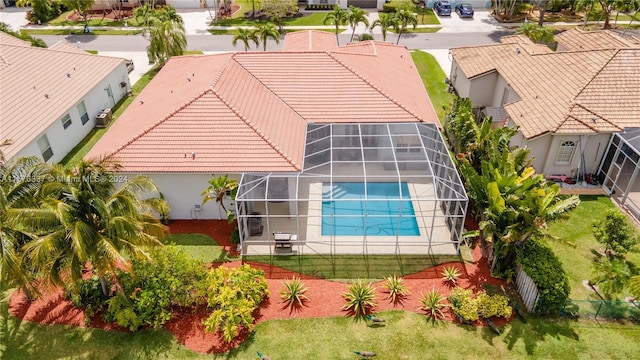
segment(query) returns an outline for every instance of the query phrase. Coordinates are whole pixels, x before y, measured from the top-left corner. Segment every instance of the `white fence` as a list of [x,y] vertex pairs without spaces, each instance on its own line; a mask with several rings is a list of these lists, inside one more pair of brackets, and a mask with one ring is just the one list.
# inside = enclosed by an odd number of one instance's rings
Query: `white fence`
[[532,313],[535,309],[539,296],[538,290],[536,285],[533,281],[519,265],[517,268],[516,283],[520,296],[528,312]]

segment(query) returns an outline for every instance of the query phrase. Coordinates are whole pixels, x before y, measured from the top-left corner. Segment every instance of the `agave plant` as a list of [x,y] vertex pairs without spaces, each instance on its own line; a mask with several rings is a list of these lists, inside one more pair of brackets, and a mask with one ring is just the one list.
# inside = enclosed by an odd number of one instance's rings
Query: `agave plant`
[[432,290],[427,292],[426,294],[422,294],[420,301],[422,305],[421,309],[427,312],[431,317],[435,318],[444,317],[444,314],[442,309],[446,307],[447,305],[443,303],[444,298],[439,292],[432,288]]
[[442,273],[442,279],[445,281],[449,282],[454,285],[456,284],[457,280],[460,276],[460,272],[458,268],[454,266],[451,266],[443,268]]
[[375,297],[375,289],[371,283],[364,283],[362,280],[358,279],[355,283],[348,287],[348,291],[342,295],[346,302],[342,309],[344,309],[352,312],[357,320],[366,316],[370,311],[370,309],[376,306]]
[[297,308],[302,307],[304,303],[308,298],[305,294],[307,289],[303,282],[297,276],[291,279],[285,280],[283,284],[286,287],[280,292],[280,296],[283,303],[287,304],[287,308]]
[[395,275],[385,277],[385,282],[384,287],[388,293],[388,297],[394,304],[409,294],[408,288],[404,283],[404,279]]

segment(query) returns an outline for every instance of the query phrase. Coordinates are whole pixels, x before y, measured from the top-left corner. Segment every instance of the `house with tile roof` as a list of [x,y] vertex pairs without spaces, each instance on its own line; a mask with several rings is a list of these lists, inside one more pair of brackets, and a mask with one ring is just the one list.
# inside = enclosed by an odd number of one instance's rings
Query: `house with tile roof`
[[573,29],[557,35],[558,51],[552,51],[521,36],[503,37],[501,44],[450,49],[453,60],[449,79],[460,97],[469,97],[480,113],[491,115],[498,124],[519,127],[519,135],[512,140],[513,146],[528,146],[532,152],[534,166],[537,171],[549,175],[562,175],[570,177],[597,172],[612,135],[640,125],[640,46],[609,31],[586,32],[578,29]]
[[[374,41],[362,42],[336,47],[334,34],[318,31],[304,31],[286,35],[283,52],[250,52],[174,57],[169,61],[89,153],[87,157],[108,156],[122,164],[124,174],[146,174],[155,181],[171,208],[170,219],[221,219],[227,216],[216,202],[202,203],[202,194],[212,176],[227,175],[240,181],[237,198],[225,200],[225,207],[235,209],[244,254],[270,254],[276,249],[299,253],[361,253],[365,251],[381,253],[456,253],[459,247],[467,197],[440,133],[438,119],[411,56],[405,47]],[[295,243],[274,248],[275,234],[290,234]]]
[[50,48],[38,48],[10,35],[0,32],[0,141],[10,140],[11,145],[2,148],[6,159],[30,156],[34,156],[50,162],[57,162],[64,158],[96,125],[96,117],[103,109],[112,107],[129,91],[130,86],[128,74],[124,59],[94,55],[62,42],[56,44]]

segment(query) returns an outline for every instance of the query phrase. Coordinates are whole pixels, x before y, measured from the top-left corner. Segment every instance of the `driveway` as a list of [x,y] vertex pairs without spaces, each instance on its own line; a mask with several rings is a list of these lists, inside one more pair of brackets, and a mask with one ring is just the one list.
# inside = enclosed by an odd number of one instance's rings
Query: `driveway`
[[11,26],[12,31],[19,31],[21,27],[27,25],[26,15],[28,8],[16,7],[3,8],[5,9],[0,10],[0,22],[4,22]]
[[438,33],[459,33],[480,32],[487,33],[502,29],[498,24],[496,20],[491,16],[489,11],[480,11],[476,10],[473,18],[460,18],[457,13],[452,12],[451,16],[437,16],[443,28]]

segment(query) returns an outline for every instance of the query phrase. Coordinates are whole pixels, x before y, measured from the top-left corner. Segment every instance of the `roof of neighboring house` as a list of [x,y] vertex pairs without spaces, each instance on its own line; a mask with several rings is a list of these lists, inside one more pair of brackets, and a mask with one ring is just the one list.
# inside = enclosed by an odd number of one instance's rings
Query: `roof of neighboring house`
[[307,123],[399,122],[439,122],[410,55],[405,47],[369,42],[355,46],[344,46],[335,51],[242,52],[212,55],[175,57],[170,60],[89,153],[86,157],[111,156],[123,165],[124,171],[148,173],[275,172],[301,171],[302,167]]
[[513,43],[452,49],[451,54],[458,65],[468,78],[472,79],[494,71],[498,72],[516,92],[520,99],[504,106],[510,118],[518,125],[526,138],[532,138],[549,132],[579,134],[619,131],[628,126],[640,126],[640,74],[640,49],[626,48],[620,49],[539,53],[530,54],[526,51],[517,51],[523,48],[521,43]]
[[553,52],[547,45],[533,43],[529,38],[524,35],[518,34],[515,35],[505,36],[500,39],[500,42],[504,44],[519,44],[523,50],[531,54],[551,53]]
[[19,46],[23,46],[30,47],[31,43],[27,41],[18,38],[14,36],[1,31],[0,32],[0,42],[1,44],[5,44]]
[[563,47],[567,51],[592,50],[615,49],[629,48],[638,47],[638,44],[623,38],[614,32],[609,30],[591,31],[585,31],[578,28],[574,28],[560,33],[554,36],[555,41],[557,42],[559,47]]
[[338,49],[338,47],[335,34],[323,31],[310,30],[308,31],[298,31],[286,35],[286,40],[283,45],[283,51],[333,51]]
[[2,114],[0,125],[0,140],[11,139],[13,144],[3,148],[4,156],[9,159],[38,137],[54,122],[63,116],[116,68],[123,63],[123,59],[93,55],[85,52],[75,52],[62,45],[57,45],[50,49],[27,46],[23,43],[17,44],[5,36],[0,36],[0,104]]

